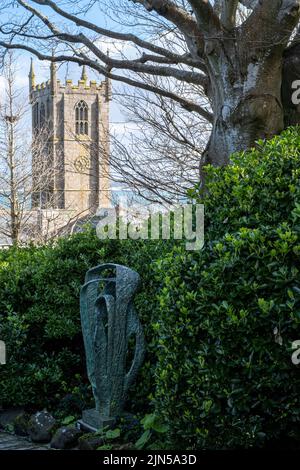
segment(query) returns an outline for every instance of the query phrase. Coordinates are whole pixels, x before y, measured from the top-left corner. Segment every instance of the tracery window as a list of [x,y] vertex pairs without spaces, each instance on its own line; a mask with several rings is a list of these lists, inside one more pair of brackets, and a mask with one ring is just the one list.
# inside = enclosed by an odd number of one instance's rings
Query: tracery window
[[76,105],[75,110],[75,131],[77,135],[88,135],[88,107],[85,101],[82,100]]
[[45,107],[44,103],[41,104],[40,113],[40,128],[43,128],[45,124],[46,114]]

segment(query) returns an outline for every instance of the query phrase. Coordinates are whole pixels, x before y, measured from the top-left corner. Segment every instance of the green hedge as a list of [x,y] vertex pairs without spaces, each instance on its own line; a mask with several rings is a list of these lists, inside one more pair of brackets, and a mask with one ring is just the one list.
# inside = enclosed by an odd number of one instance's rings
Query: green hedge
[[128,408],[133,411],[143,409],[147,411],[154,388],[153,374],[155,359],[152,325],[158,310],[155,294],[157,288],[152,273],[153,260],[161,255],[167,248],[167,244],[151,242],[110,240],[100,241],[96,236],[94,230],[86,229],[86,231],[60,240],[56,243],[42,247],[14,248],[0,253],[0,338],[6,342],[8,362],[0,371],[0,403],[4,406],[23,406],[37,408],[46,407],[51,408],[64,407],[71,412],[73,407],[82,408],[91,397],[86,375],[85,358],[80,323],[79,300],[80,287],[84,280],[85,273],[90,267],[106,262],[115,262],[128,265],[139,272],[142,280],[140,290],[136,297],[136,306],[145,329],[148,351],[146,359],[138,380],[129,397]]
[[267,143],[260,142],[256,150],[233,156],[231,166],[221,169],[207,167],[206,172],[206,195],[202,197],[196,189],[191,195],[206,205],[206,242],[202,252],[188,252],[179,247],[158,262],[156,276],[164,281],[160,295],[160,318],[157,324],[158,355],[156,401],[157,413],[162,416],[169,426],[171,439],[175,445],[192,448],[219,449],[259,446],[284,438],[299,439],[300,405],[300,383],[299,366],[293,365],[291,343],[300,338],[300,236],[300,138],[298,129],[291,129]]
[[79,290],[86,270],[92,265],[102,260],[105,255],[113,255],[114,247],[112,243],[101,247],[97,239],[89,233],[83,233],[67,239],[62,239],[54,246],[19,248],[14,248],[0,253],[0,303],[1,321],[0,337],[7,343],[7,365],[1,368],[0,383],[0,402],[5,406],[31,406],[35,407],[50,406],[57,402],[65,395],[83,384],[81,377],[84,371],[84,359],[80,329],[80,320],[78,306]]

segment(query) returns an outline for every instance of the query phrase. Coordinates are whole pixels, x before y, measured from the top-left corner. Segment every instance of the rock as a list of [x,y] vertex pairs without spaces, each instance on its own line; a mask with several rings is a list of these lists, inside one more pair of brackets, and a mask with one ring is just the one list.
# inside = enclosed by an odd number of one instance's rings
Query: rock
[[80,437],[78,443],[79,450],[95,450],[99,447],[103,445],[104,443],[103,437],[93,433],[87,433]]
[[78,442],[79,437],[83,434],[82,433],[81,431],[75,427],[60,427],[56,432],[51,441],[51,448],[60,449],[69,449],[76,446]]
[[34,442],[46,443],[51,441],[52,435],[55,429],[56,424],[56,420],[52,416],[50,413],[45,410],[41,412],[38,412],[30,418],[28,429],[30,438]]
[[29,414],[25,412],[21,412],[14,420],[13,422],[13,426],[14,432],[16,435],[26,437],[29,433],[28,429],[29,425],[30,416]]

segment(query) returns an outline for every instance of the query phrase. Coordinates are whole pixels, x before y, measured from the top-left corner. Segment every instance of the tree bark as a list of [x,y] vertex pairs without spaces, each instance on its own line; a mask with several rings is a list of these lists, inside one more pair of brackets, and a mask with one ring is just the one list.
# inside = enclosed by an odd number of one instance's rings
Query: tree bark
[[282,2],[275,0],[265,0],[265,2],[256,2],[254,12],[241,27],[230,27],[232,14],[237,3],[233,1],[226,4],[232,7],[225,18],[228,26],[224,28],[224,22],[218,34],[211,35],[211,39],[206,39],[204,50],[211,89],[208,90],[214,117],[212,134],[203,157],[202,166],[208,163],[217,166],[228,164],[232,153],[253,147],[258,139],[267,139],[282,131],[286,125],[299,123],[299,113],[291,101],[293,80],[300,79],[300,45],[286,49],[291,35],[299,19],[300,5],[298,0]]
[[284,109],[282,103],[281,94],[283,47],[277,45],[259,50],[254,47],[246,47],[242,37],[234,37],[225,41],[213,40],[206,45],[206,49],[211,87],[208,91],[211,101],[214,117],[212,133],[203,158],[203,164],[211,164],[215,166],[220,166],[228,164],[232,153],[253,147],[258,139],[269,138],[283,130],[284,126]]

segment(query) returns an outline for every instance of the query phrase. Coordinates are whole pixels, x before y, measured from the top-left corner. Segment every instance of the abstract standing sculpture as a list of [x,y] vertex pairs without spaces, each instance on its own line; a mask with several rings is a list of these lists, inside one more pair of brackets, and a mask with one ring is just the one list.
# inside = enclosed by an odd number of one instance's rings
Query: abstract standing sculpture
[[[91,269],[86,273],[85,282],[81,290],[80,299],[81,322],[85,348],[88,377],[91,383],[95,400],[96,408],[84,411],[80,425],[84,427],[98,430],[104,427],[113,425],[116,417],[122,414],[128,389],[134,380],[143,361],[145,350],[145,346],[143,330],[133,304],[133,299],[139,283],[139,274],[125,266],[114,264],[104,264]],[[135,351],[131,366],[126,371],[126,363],[129,341],[134,334],[135,338]]]

